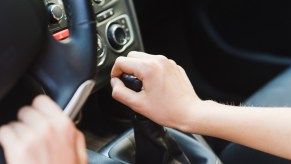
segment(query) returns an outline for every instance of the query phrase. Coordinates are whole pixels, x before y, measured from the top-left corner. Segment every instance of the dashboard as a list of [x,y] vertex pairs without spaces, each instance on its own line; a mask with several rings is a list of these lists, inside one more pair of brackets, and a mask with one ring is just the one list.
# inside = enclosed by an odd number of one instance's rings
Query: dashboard
[[[139,28],[134,8],[133,2],[125,0],[92,0],[92,6],[96,20],[97,38],[98,38],[97,43],[98,43],[96,51],[97,57],[96,65],[97,73],[96,79],[97,83],[96,84],[95,91],[103,87],[107,83],[110,76],[111,68],[115,60],[118,56],[125,55],[129,52],[134,50],[137,51],[143,51],[143,46]],[[49,25],[48,26],[49,31],[55,39],[60,41],[64,41],[69,38],[70,34],[70,29],[68,29],[68,25],[67,18],[64,5],[61,0],[45,0],[44,2],[47,8]]]

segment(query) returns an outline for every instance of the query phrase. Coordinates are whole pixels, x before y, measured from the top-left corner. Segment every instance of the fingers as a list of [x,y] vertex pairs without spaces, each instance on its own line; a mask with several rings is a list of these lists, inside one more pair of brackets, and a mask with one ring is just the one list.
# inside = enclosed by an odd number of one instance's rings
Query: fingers
[[[112,92],[112,97],[120,102],[124,104],[126,104],[132,107],[134,107],[137,102],[136,102],[141,95],[141,94],[138,93],[131,90],[127,88],[119,78],[112,78],[111,81],[111,85],[113,89]],[[143,92],[142,90],[141,92]]]
[[[124,73],[133,75],[138,78],[141,79],[142,79],[142,77],[143,65],[142,65],[140,60],[135,58],[122,57],[118,57],[116,60],[114,65],[112,69],[111,76],[112,77],[119,77]],[[137,69],[138,68],[140,69]]]
[[133,58],[146,59],[151,57],[154,55],[150,55],[143,52],[133,51],[132,51],[128,53],[127,57]]
[[17,143],[14,142],[19,140],[18,134],[17,136],[16,130],[15,132],[9,123],[8,125],[5,125],[0,128],[0,142],[4,149],[6,152],[6,150],[9,151],[11,147]]
[[44,127],[47,123],[48,122],[45,116],[43,115],[35,109],[34,109],[31,107],[22,107],[18,113],[18,119],[28,126],[36,130],[40,130],[44,128]]
[[[38,96],[33,102],[32,106],[29,106],[21,108],[18,114],[18,121],[0,127],[0,143],[4,149],[5,157],[8,163],[20,163],[24,161],[28,163],[40,163],[45,161],[47,163],[57,163],[55,162],[63,163],[66,161],[73,161],[71,163],[79,161],[79,163],[87,163],[87,157],[84,137],[74,126],[72,122],[60,109],[52,100],[45,96]],[[63,152],[66,155],[62,155]]]
[[166,61],[168,63],[168,59],[164,56],[160,55],[150,55],[143,53],[139,52],[132,52],[130,53],[129,53],[128,57],[118,57],[116,60],[111,72],[111,77],[119,77],[124,73],[133,75],[141,80],[146,76],[150,74],[148,73],[156,70],[160,63],[156,61],[160,61],[162,63]]
[[37,96],[33,101],[32,106],[33,107],[45,116],[48,121],[52,124],[57,125],[67,125],[67,124],[72,121],[66,116],[64,117],[65,114],[61,108],[54,102],[48,97],[43,95],[39,95],[41,96]]
[[25,134],[27,134],[25,133],[32,130],[24,124],[20,122],[13,122],[8,125],[13,129],[13,130],[17,136],[23,136]]
[[13,163],[14,160],[16,156],[19,157],[18,150],[24,150],[23,147],[25,140],[23,139],[24,135],[25,137],[29,136],[30,133],[31,135],[31,130],[22,123],[18,122],[12,122],[12,123],[5,125],[0,128],[0,143],[4,151],[5,158],[7,163]]
[[9,126],[11,125],[5,125],[0,128],[0,143],[4,151],[4,155],[5,155],[6,162],[10,163],[11,162],[10,157],[14,150],[13,150],[16,145],[18,144],[19,138],[15,131]]
[[57,127],[63,125],[68,123],[66,122],[70,122],[70,120],[68,117],[64,117],[65,114],[62,111],[57,104],[52,101],[51,99],[46,96],[42,95],[36,97],[33,101],[32,106],[29,107],[29,106],[21,108],[19,112],[18,113],[18,119],[29,126],[39,130],[46,127],[48,125],[54,125]]
[[61,142],[69,142],[73,143],[74,138],[70,137],[74,132],[75,127],[74,126],[72,122],[62,111],[51,99],[46,96],[41,95],[43,96],[38,96],[34,99],[31,107],[25,107],[20,110],[18,114],[18,119],[28,126],[30,127],[41,136],[43,136],[43,138],[47,137],[48,138],[54,136],[55,138],[59,138],[60,143]]
[[175,61],[171,59],[169,59],[169,62],[174,65],[177,65]]
[[46,115],[53,118],[57,116],[60,114],[62,115],[63,113],[60,107],[48,97],[44,95],[39,95],[34,99],[32,103],[32,107],[33,107],[41,112]]

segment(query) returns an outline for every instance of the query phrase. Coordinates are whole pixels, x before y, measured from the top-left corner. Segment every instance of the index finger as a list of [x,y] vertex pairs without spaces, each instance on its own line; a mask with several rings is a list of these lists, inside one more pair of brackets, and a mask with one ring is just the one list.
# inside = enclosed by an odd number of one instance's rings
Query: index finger
[[127,56],[128,57],[132,58],[145,59],[151,58],[156,55],[151,55],[144,52],[134,51],[132,51],[128,53]]
[[6,153],[14,150],[12,149],[15,148],[15,145],[17,145],[17,141],[19,141],[19,138],[17,134],[10,125],[5,125],[1,127],[0,128],[0,143],[4,150],[5,155],[7,155]]
[[62,119],[64,114],[62,109],[52,100],[47,96],[41,95],[39,95],[33,100],[32,107],[39,111],[43,114],[50,120],[58,120]]
[[118,78],[124,73],[132,75],[140,79],[144,79],[142,77],[142,73],[144,69],[143,68],[142,60],[134,58],[122,57],[118,57],[116,60],[111,72],[111,77],[118,77]]

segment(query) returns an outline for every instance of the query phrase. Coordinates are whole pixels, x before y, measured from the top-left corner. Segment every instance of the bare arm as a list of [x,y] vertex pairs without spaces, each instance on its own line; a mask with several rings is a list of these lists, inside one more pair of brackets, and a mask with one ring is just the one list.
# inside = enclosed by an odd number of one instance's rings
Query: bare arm
[[[146,116],[159,124],[169,127],[177,128],[183,131],[217,137],[241,144],[266,152],[286,158],[291,159],[291,133],[291,109],[285,108],[264,108],[228,106],[210,101],[202,101],[196,94],[184,70],[173,61],[163,56],[155,56],[137,52],[132,52],[126,57],[121,57],[117,59],[112,71],[112,77],[111,84],[113,88],[112,96],[119,101],[130,107],[137,112]],[[143,81],[143,90],[138,93],[132,91],[126,88],[122,82],[118,78],[122,73],[126,73],[134,75]]]
[[[182,127],[184,131],[217,137],[234,142],[272,154],[286,158],[291,159],[291,148],[290,150],[291,142],[291,108],[274,108],[252,107],[240,107],[224,105],[211,101],[204,101],[199,105],[193,107],[192,114],[188,114],[194,118],[187,123],[189,127]],[[199,113],[199,116],[192,116]]]

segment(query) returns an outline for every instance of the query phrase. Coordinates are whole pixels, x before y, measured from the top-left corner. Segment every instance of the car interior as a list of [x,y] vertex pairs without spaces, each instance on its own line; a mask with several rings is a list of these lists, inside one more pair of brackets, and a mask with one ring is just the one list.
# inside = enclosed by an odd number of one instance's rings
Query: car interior
[[[289,18],[290,1],[248,0],[190,0],[178,1],[159,0],[155,1],[133,0],[85,0],[71,1],[67,0],[19,1],[3,0],[0,4],[9,5],[0,19],[8,22],[2,28],[10,33],[3,34],[1,43],[6,40],[10,41],[2,47],[4,55],[0,54],[1,66],[0,74],[9,74],[0,81],[1,110],[0,123],[4,124],[16,118],[16,113],[21,106],[31,103],[32,99],[39,94],[47,94],[55,100],[74,121],[76,125],[85,135],[89,158],[89,163],[166,163],[170,161],[174,163],[202,163],[212,164],[227,163],[222,159],[223,151],[231,142],[207,136],[202,136],[198,134],[189,134],[170,128],[162,127],[147,119],[134,113],[127,107],[114,100],[111,96],[110,71],[117,57],[126,55],[131,51],[141,51],[156,55],[161,54],[175,61],[185,69],[199,97],[204,100],[213,100],[221,103],[235,105],[268,106],[286,106],[291,105],[288,96],[291,90],[290,84],[291,70],[290,46],[291,38]],[[11,50],[10,40],[16,41],[17,51]],[[129,83],[136,79],[131,76],[126,76],[124,81],[129,80]],[[15,54],[10,56],[10,61],[5,52]],[[13,32],[9,29],[18,29]],[[11,15],[8,19],[4,16]]]

